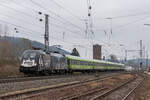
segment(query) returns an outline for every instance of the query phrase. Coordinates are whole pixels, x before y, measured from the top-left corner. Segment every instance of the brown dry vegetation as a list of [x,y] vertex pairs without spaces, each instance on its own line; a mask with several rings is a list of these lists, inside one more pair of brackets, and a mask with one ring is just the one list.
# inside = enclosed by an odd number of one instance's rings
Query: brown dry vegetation
[[27,39],[23,39],[21,42],[17,44],[13,44],[11,40],[7,38],[8,39],[0,39],[0,76],[4,76],[7,75],[5,76],[15,75],[19,74],[19,61],[20,61],[19,59],[22,53],[25,49],[28,49],[26,45],[25,46],[26,40]]
[[15,57],[16,53],[13,47],[9,41],[7,40],[1,40],[0,43],[0,75],[8,75],[6,74],[11,75],[12,73],[16,73],[18,69],[17,64],[18,66],[18,60],[16,56]]

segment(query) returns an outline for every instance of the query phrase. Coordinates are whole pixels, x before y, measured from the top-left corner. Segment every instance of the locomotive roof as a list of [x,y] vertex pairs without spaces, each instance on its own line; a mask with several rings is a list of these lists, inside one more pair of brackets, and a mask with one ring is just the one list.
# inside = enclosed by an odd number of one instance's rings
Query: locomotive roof
[[65,57],[61,54],[57,53],[51,53],[50,52],[51,56],[60,57]]
[[23,52],[35,52],[43,54],[45,54],[45,52],[41,50],[26,50]]
[[102,63],[113,64],[124,66],[124,64],[111,62],[100,60],[92,59],[88,59],[80,57],[68,55],[66,55],[67,58],[77,60],[83,61],[94,62]]

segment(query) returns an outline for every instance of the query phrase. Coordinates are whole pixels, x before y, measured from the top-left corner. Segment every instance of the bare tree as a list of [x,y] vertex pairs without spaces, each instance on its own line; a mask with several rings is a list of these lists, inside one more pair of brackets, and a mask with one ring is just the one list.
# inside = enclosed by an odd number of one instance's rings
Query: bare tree
[[80,56],[80,55],[76,48],[75,47],[72,51],[71,55],[76,56]]

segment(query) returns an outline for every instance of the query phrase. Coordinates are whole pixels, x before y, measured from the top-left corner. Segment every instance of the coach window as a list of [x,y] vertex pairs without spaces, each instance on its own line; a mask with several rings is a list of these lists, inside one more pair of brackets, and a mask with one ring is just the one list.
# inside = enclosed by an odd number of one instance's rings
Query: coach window
[[70,60],[70,63],[73,64],[73,60]]
[[75,64],[79,65],[77,60],[75,60]]
[[87,61],[86,63],[87,67],[89,65]]
[[84,65],[84,61],[81,61],[80,64],[83,65]]
[[88,62],[84,61],[84,65],[87,65],[87,63]]
[[71,59],[71,63],[74,64],[75,64],[73,59],[72,61]]
[[90,66],[90,62],[88,62],[89,67]]
[[76,60],[75,59],[75,64],[78,65],[78,61]]
[[71,63],[76,64],[76,61],[74,60],[71,61],[73,62]]

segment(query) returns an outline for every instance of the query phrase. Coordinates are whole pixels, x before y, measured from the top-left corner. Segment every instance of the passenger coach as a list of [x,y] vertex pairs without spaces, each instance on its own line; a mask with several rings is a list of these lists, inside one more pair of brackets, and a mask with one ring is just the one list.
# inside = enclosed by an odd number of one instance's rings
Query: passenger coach
[[73,71],[88,71],[86,72],[93,71],[99,71],[114,70],[124,70],[124,64],[119,63],[107,62],[108,61],[95,60],[91,59],[93,60],[86,59],[79,57],[71,56],[70,55],[66,56],[66,57],[68,61],[68,68]]

